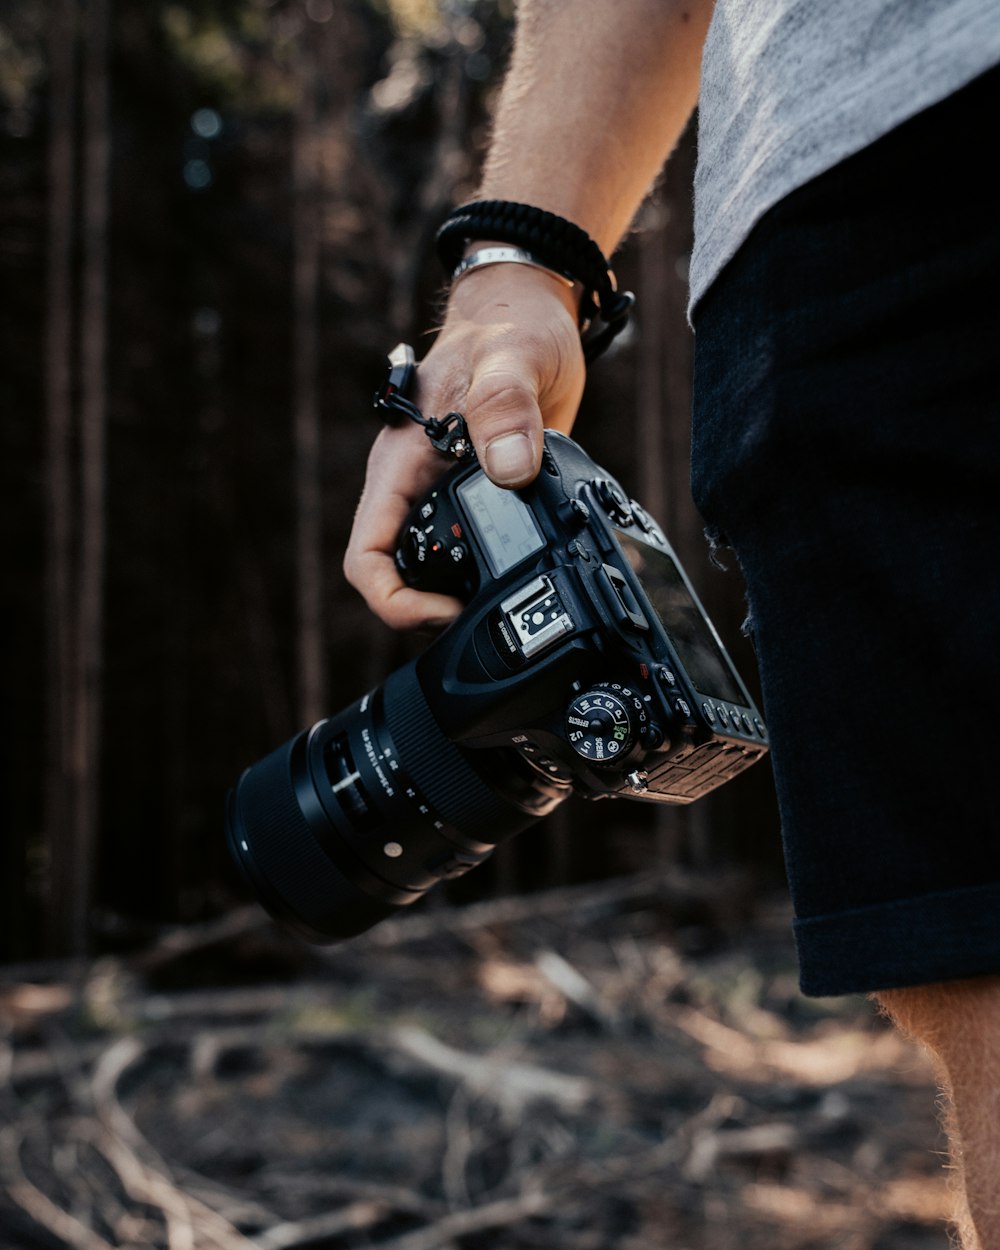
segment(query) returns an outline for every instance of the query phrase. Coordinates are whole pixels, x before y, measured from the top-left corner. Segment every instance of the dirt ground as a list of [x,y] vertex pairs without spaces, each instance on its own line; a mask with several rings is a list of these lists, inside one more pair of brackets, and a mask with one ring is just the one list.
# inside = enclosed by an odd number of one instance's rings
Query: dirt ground
[[249,911],[200,932],[172,934],[141,957],[106,959],[84,968],[0,968],[0,1249],[5,1250],[144,1248],[195,1250],[715,1250],[946,1250],[949,1201],[929,1063],[858,998],[810,1001],[799,996],[785,902],[747,908],[738,888],[673,876],[619,881],[395,919],[353,943],[324,951],[306,950]]

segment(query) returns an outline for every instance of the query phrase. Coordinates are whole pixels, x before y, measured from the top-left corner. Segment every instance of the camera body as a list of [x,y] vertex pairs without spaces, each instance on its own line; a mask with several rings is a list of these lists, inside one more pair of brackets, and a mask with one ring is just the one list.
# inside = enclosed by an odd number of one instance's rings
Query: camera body
[[456,464],[414,508],[400,535],[396,563],[411,586],[455,595],[466,604],[461,614],[425,651],[351,706],[303,731],[245,771],[227,799],[227,839],[242,871],[271,914],[313,941],[349,938],[424,895],[437,882],[464,874],[575,791],[592,800],[618,796],[654,802],[689,803],[752,765],[768,751],[766,727],[657,522],[570,438],[547,431],[541,469],[533,484],[516,493],[493,486],[473,459]]
[[570,438],[547,431],[540,475],[528,488],[516,493],[495,487],[476,464],[458,465],[413,510],[402,532],[395,562],[410,586],[457,596],[467,604],[461,616],[416,662],[417,675],[444,734],[471,749],[512,748],[539,773],[593,799],[617,795],[652,802],[689,803],[746,769],[767,752],[767,730],[659,524]]

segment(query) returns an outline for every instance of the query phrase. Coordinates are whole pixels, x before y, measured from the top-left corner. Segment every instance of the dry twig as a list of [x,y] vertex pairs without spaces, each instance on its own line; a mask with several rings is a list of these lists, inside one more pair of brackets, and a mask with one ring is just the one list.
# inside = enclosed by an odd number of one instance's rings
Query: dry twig
[[77,1250],[116,1250],[86,1224],[54,1202],[28,1178],[21,1163],[20,1151],[24,1137],[23,1130],[17,1125],[0,1131],[0,1159],[7,1192],[25,1213],[60,1240]]
[[408,1027],[395,1030],[392,1040],[405,1053],[434,1069],[462,1082],[470,1091],[491,1101],[512,1121],[523,1115],[530,1103],[539,1101],[551,1103],[565,1110],[578,1110],[592,1095],[591,1083],[581,1078],[571,1077],[532,1065],[512,1062],[499,1051],[487,1056],[472,1055],[445,1044],[420,1028]]
[[346,1233],[371,1228],[391,1214],[390,1209],[379,1203],[359,1201],[347,1205],[335,1211],[308,1219],[280,1223],[257,1235],[251,1243],[259,1250],[288,1250]]
[[439,1250],[453,1239],[511,1225],[542,1214],[550,1208],[553,1199],[543,1193],[536,1191],[523,1194],[515,1198],[499,1200],[467,1211],[458,1211],[445,1216],[432,1225],[379,1244],[378,1250]]
[[147,1050],[135,1037],[125,1037],[111,1046],[96,1066],[91,1083],[95,1109],[105,1132],[98,1135],[97,1143],[119,1175],[126,1190],[131,1196],[161,1209],[167,1222],[169,1250],[196,1250],[195,1223],[204,1235],[222,1250],[252,1250],[253,1244],[220,1215],[194,1196],[183,1192],[171,1179],[167,1167],[144,1137],[118,1098],[117,1087],[122,1076]]

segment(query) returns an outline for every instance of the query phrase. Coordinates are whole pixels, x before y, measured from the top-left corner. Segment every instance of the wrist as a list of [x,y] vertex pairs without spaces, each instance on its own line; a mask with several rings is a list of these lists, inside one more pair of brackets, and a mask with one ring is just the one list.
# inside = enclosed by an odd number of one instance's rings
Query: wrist
[[[579,224],[537,206],[508,200],[484,200],[467,203],[452,211],[436,234],[438,256],[455,281],[475,264],[488,268],[502,260],[548,271],[560,281],[576,280],[582,288],[582,302],[578,302],[577,320],[583,340],[583,352],[588,362],[596,358],[626,326],[634,297],[630,292],[619,292],[614,274],[604,254],[591,236]],[[470,245],[496,239],[491,251],[507,255],[489,258],[485,252],[466,262]]]
[[[518,320],[523,316],[537,318],[540,304],[549,305],[556,301],[563,308],[571,321],[574,332],[578,334],[583,287],[578,281],[570,285],[558,274],[549,270],[521,264],[486,265],[466,273],[449,290],[447,305],[448,315],[453,312],[466,319],[479,321]],[[469,244],[466,255],[493,245],[488,242]]]

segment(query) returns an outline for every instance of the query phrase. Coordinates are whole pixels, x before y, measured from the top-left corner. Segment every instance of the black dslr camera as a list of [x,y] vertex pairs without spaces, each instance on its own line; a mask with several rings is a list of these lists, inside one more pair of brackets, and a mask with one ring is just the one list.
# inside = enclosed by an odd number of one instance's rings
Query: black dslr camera
[[316,942],[358,934],[444,879],[460,876],[575,791],[591,799],[618,797],[675,804],[692,802],[750,766],[767,752],[766,727],[657,522],[570,438],[547,431],[541,470],[533,484],[517,493],[495,487],[477,465],[463,430],[424,421],[444,444],[468,453],[415,508],[401,533],[396,563],[410,586],[459,596],[466,609],[421,655],[347,709],[303,732],[245,772],[228,800],[227,834],[232,852],[265,906],[278,918]]

